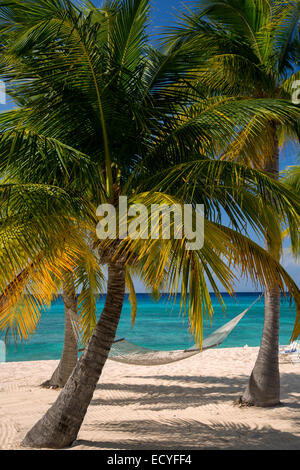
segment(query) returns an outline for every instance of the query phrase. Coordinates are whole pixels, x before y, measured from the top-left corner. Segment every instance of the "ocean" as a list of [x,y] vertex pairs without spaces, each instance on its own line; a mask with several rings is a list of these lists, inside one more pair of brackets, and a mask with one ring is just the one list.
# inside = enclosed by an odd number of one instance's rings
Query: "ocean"
[[[187,320],[180,315],[180,303],[179,296],[175,304],[172,300],[168,300],[168,295],[163,295],[159,302],[155,302],[148,294],[137,294],[138,312],[135,326],[131,328],[130,313],[130,305],[127,296],[125,301],[116,338],[124,338],[139,345],[157,349],[167,350],[188,348],[194,344],[193,337],[188,330]],[[8,346],[6,358],[7,362],[16,361],[27,361],[59,359],[63,348],[64,330],[64,308],[61,298],[57,298],[47,311],[42,313],[42,317],[36,334],[32,336],[28,342],[16,346],[12,343]],[[264,302],[262,298],[245,316],[239,324],[222,345],[223,348],[250,346],[259,346],[263,328],[264,310]],[[234,300],[227,294],[223,295],[226,306],[226,310],[224,314],[216,298],[212,295],[215,313],[211,323],[206,323],[204,329],[204,337],[208,335],[248,307],[260,295],[253,293],[239,293]],[[290,305],[288,301],[283,299],[281,309],[280,344],[288,344],[295,319],[296,309],[294,304]],[[97,303],[97,311],[100,315],[104,302],[103,297]]]

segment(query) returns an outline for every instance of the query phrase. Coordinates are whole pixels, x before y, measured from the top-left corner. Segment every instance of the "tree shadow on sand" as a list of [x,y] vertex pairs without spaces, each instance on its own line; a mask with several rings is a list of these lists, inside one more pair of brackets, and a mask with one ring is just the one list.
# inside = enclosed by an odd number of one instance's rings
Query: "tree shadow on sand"
[[[213,449],[252,449],[273,449],[300,450],[300,437],[289,432],[283,432],[268,426],[260,427],[250,427],[246,424],[229,422],[205,424],[194,420],[172,420],[165,422],[161,422],[146,420],[134,420],[130,421],[120,421],[107,424],[95,424],[87,426],[90,432],[95,431],[99,440],[99,433],[106,437],[115,433],[115,440],[105,438],[101,441],[83,440],[76,441],[74,448],[80,446],[111,450],[151,450],[155,449],[174,450]],[[126,437],[122,438],[122,433],[126,433]],[[127,438],[129,432],[131,437]]]
[[[99,406],[99,419],[94,412],[92,424],[86,424],[82,434],[87,431],[90,440],[79,440],[74,443],[74,447],[92,448],[112,450],[147,450],[159,449],[174,450],[205,449],[275,449],[300,450],[300,405],[299,401],[300,377],[298,373],[281,373],[282,389],[282,401],[286,411],[277,415],[276,408],[261,409],[257,423],[247,424],[246,415],[254,410],[247,408],[240,409],[238,413],[231,413],[231,405],[233,410],[233,401],[240,395],[248,380],[247,376],[229,377],[169,375],[134,376],[138,383],[131,383],[129,376],[124,378],[128,383],[101,383],[96,387],[101,396],[92,400],[91,405],[95,407]],[[132,420],[128,420],[128,409],[126,419],[116,419],[115,414],[109,415],[114,419],[110,421],[105,418],[105,406],[132,407]],[[288,420],[294,432],[277,429],[267,424],[269,415],[283,423]],[[200,407],[197,413],[199,420],[180,417],[180,412],[189,407]],[[211,406],[211,418],[201,422],[201,406]],[[160,410],[175,410],[179,415],[166,420]],[[225,415],[221,412],[216,416],[219,406],[226,406]],[[144,419],[142,410],[146,410],[148,418]],[[140,411],[138,420],[136,411]]]
[[[143,376],[135,377],[136,380],[145,379],[145,383],[124,384],[108,383],[99,383],[96,390],[103,392],[103,397],[92,399],[91,406],[97,406],[101,405],[108,406],[124,406],[137,405],[142,409],[152,409],[156,411],[167,409],[185,409],[190,407],[213,403],[232,402],[240,396],[247,383],[247,377],[243,376],[238,377],[190,376],[158,375],[160,376]],[[299,403],[295,403],[294,393],[300,391],[300,375],[290,373],[288,374],[282,374],[282,391],[281,396],[283,405],[292,398],[292,403],[287,403],[287,406],[296,409]],[[157,379],[157,384],[146,382],[150,379]]]

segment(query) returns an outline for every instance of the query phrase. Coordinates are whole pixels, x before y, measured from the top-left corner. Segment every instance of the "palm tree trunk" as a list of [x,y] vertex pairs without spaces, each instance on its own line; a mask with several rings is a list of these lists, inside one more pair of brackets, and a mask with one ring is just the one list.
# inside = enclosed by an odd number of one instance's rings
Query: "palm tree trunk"
[[[263,407],[275,406],[280,404],[280,379],[278,353],[279,351],[279,334],[280,312],[280,293],[275,289],[265,286],[265,309],[263,334],[257,359],[254,368],[250,377],[248,385],[244,394],[241,398],[241,402],[246,405],[251,405]],[[265,170],[275,179],[279,179],[279,150],[278,141],[276,133],[276,125],[273,126],[274,134],[274,150],[273,159]],[[264,246],[279,262],[280,256],[279,246],[272,246],[267,239]]]
[[92,336],[71,376],[55,402],[42,418],[32,428],[26,435],[22,445],[27,447],[44,448],[61,448],[71,445],[76,438],[97,384],[115,337],[122,309],[125,291],[125,267],[120,264],[108,264],[108,280],[106,301],[102,313]]
[[65,326],[64,343],[62,355],[60,361],[51,378],[42,384],[42,387],[49,388],[63,388],[67,382],[77,362],[78,354],[78,333],[77,328],[78,316],[76,295],[73,278],[71,273],[66,273],[64,277],[63,286],[63,299],[65,314]]

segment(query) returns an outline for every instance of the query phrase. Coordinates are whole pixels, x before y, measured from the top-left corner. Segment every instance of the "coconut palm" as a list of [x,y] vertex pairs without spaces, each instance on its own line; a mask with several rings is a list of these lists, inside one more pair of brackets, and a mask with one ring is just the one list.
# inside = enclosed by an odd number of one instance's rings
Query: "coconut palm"
[[58,365],[49,380],[43,382],[42,386],[48,388],[63,388],[77,363],[79,336],[77,327],[78,319],[78,314],[76,294],[73,277],[71,272],[67,272],[64,277],[63,290],[62,296],[63,300],[65,317],[65,322],[64,341],[62,354]]
[[[206,0],[198,3],[194,12],[182,16],[181,24],[171,31],[171,41],[187,43],[202,57],[202,65],[194,85],[200,94],[205,86],[213,101],[218,100],[265,98],[271,99],[273,108],[289,106],[296,83],[300,76],[296,68],[299,56],[299,29],[300,9],[299,2],[282,2],[266,0]],[[221,158],[244,162],[252,167],[264,169],[276,181],[279,176],[279,149],[282,144],[292,138],[299,139],[299,119],[295,114],[289,123],[270,115],[258,131],[255,115],[246,127],[241,126],[238,139],[233,138],[232,143],[220,152]],[[280,295],[266,286],[265,293],[265,321],[260,350],[247,388],[241,400],[245,404],[253,404],[261,406],[270,406],[278,404],[280,399],[280,384],[278,358],[280,303]],[[278,230],[278,238],[276,242],[267,235],[265,243],[266,249],[279,260],[280,256],[280,230]]]
[[[129,204],[142,203],[148,208],[154,204],[190,204],[195,214],[196,204],[205,204],[205,244],[200,250],[187,250],[187,239],[177,240],[173,228],[170,239],[145,239],[141,236],[134,240],[117,234],[114,240],[93,240],[102,264],[108,264],[108,276],[106,302],[90,340],[66,385],[55,402],[45,415],[26,435],[24,446],[61,448],[72,443],[76,438],[115,337],[123,304],[126,282],[130,290],[133,320],[136,314],[136,302],[132,279],[132,274],[138,274],[145,283],[155,291],[181,292],[182,303],[197,341],[201,345],[203,317],[212,315],[213,311],[207,284],[208,278],[220,301],[221,297],[216,280],[231,294],[234,290],[234,277],[229,263],[236,264],[259,284],[267,284],[274,289],[288,289],[296,303],[298,313],[293,336],[299,335],[300,317],[300,294],[297,287],[275,258],[249,239],[242,228],[248,223],[258,232],[276,239],[278,217],[286,221],[296,242],[298,234],[295,227],[299,220],[300,201],[298,196],[264,173],[236,162],[216,160],[212,157],[220,144],[229,143],[239,132],[237,120],[245,127],[255,115],[258,128],[267,115],[289,122],[300,112],[294,106],[273,108],[270,100],[238,100],[234,103],[219,101],[212,106],[204,100],[195,98],[195,89],[187,85],[194,80],[198,61],[197,56],[183,46],[160,52],[149,47],[146,34],[149,6],[148,0],[109,1],[99,10],[89,3],[89,9],[82,9],[69,2],[39,0],[34,2],[12,2],[0,11],[2,42],[1,72],[7,81],[8,91],[20,105],[19,110],[1,114],[0,170],[15,178],[35,170],[37,158],[47,160],[53,149],[64,167],[66,156],[75,160],[69,186],[73,198],[79,197],[85,210],[81,210],[80,216],[91,234],[96,227],[96,208],[99,203],[111,203],[118,213],[120,196],[127,195]],[[226,226],[222,225],[223,212],[231,222]]]
[[[94,253],[87,244],[88,238],[85,232],[70,220],[70,227],[68,231],[63,231],[60,236],[60,251],[65,248],[68,253],[68,244],[72,243],[72,234],[76,232],[82,237],[80,251],[77,243],[77,254],[71,265],[72,270],[59,270],[50,265],[51,271],[47,275],[52,274],[53,282],[48,283],[48,292],[47,299],[51,300],[55,294],[61,291],[65,312],[65,334],[63,352],[58,366],[50,379],[43,383],[43,387],[62,388],[65,384],[77,362],[79,333],[81,333],[82,341],[86,343],[96,322],[96,313],[95,294],[102,290],[103,276]],[[30,309],[26,298],[32,290],[32,284],[37,282],[37,277],[44,278],[46,272],[39,272],[39,263],[34,263],[34,269],[28,269],[32,264],[31,260],[27,260],[21,271],[26,273],[26,283],[23,275],[17,274],[15,278],[9,281],[9,290],[12,301],[3,301],[0,310],[1,318],[0,327],[9,339],[9,332],[13,333],[14,339],[28,340],[29,335],[34,333],[40,319],[40,315]],[[74,169],[74,158],[69,156],[65,148],[58,149],[57,145],[47,148],[47,159],[43,158],[45,151],[44,143],[35,141],[35,165],[27,172],[22,170],[21,165],[14,165],[6,179],[6,183],[12,180],[24,184],[30,185],[37,184],[69,191],[70,197],[72,190],[70,183],[70,175]],[[20,325],[26,321],[30,322],[32,326],[29,332]],[[81,292],[77,300],[76,289],[80,286]],[[7,208],[14,211],[14,206]],[[34,211],[31,217],[35,217]],[[19,305],[23,304],[22,310]]]
[[[42,386],[48,388],[63,388],[67,382],[77,362],[80,345],[84,346],[88,342],[96,324],[96,296],[103,292],[104,282],[104,275],[97,258],[93,252],[89,249],[85,254],[82,250],[81,256],[84,255],[84,259],[78,258],[77,262],[72,271],[65,272],[63,275],[62,292],[62,298],[64,306],[65,320],[65,325],[63,349],[59,363],[49,380],[45,381]],[[81,291],[77,295],[77,290]]]
[[[82,236],[81,250],[74,259],[71,268],[73,269],[58,270],[51,265],[49,273],[54,280],[48,284],[48,294],[47,299],[51,300],[61,290],[65,313],[65,331],[63,351],[60,361],[51,378],[43,383],[42,387],[60,388],[64,386],[76,364],[78,356],[79,339],[80,334],[84,344],[87,342],[96,322],[96,310],[95,295],[103,291],[103,275],[94,252],[89,246],[86,233],[81,230]],[[0,305],[0,329],[5,333],[6,339],[10,337],[9,332],[18,332],[13,335],[15,339],[28,340],[29,333],[19,325],[31,316],[32,326],[30,334],[34,333],[38,324],[41,315],[32,316],[33,312],[28,306],[26,298],[32,290],[32,285],[38,278],[45,279],[45,272],[39,272],[39,263],[26,262],[29,264],[22,269],[26,276],[18,274],[15,279],[9,282],[9,294],[14,301],[4,301],[4,292],[2,296],[3,301]],[[42,159],[37,158],[35,171],[28,174],[17,175],[15,171],[15,180],[20,179],[23,184],[47,182],[49,186],[54,184],[66,190],[68,188],[66,176],[66,172],[71,169],[66,164],[62,172],[60,161],[52,157],[48,150],[47,169]],[[61,249],[65,244],[67,250],[67,243],[72,243],[72,238],[65,235],[60,238]],[[53,176],[55,165],[58,165],[54,180]],[[71,231],[79,230],[74,223]],[[80,288],[80,295],[76,295],[76,288]],[[37,147],[35,154],[36,158],[39,152]],[[23,304],[22,310],[19,305]],[[51,168],[51,172],[47,171]]]
[[[1,224],[0,228],[1,252],[0,263],[1,281],[1,327],[7,328],[14,338],[19,336],[25,339],[35,330],[39,317],[39,308],[47,305],[51,302],[55,288],[55,281],[49,273],[55,273],[57,279],[61,279],[63,271],[72,269],[75,260],[78,256],[79,240],[76,234],[72,234],[73,241],[72,246],[63,242],[62,233],[68,232],[73,224],[73,218],[79,213],[78,202],[76,210],[69,196],[58,188],[43,185],[33,184],[1,183],[0,188],[1,210]],[[31,312],[27,318],[23,318],[21,313],[25,310]],[[14,319],[10,315],[10,311],[16,309]]]
[[[1,295],[0,312],[0,327],[8,342],[12,335],[16,344],[18,340],[28,340],[36,331],[42,313],[56,295],[61,291],[65,316],[65,325],[63,351],[58,365],[50,378],[40,385],[45,388],[63,388],[77,363],[78,353],[81,338],[83,345],[87,342],[93,330],[96,320],[96,295],[103,291],[103,274],[99,267],[98,260],[91,253],[82,251],[81,255],[77,254],[76,258],[69,262],[69,269],[58,269],[60,261],[56,259],[55,266],[49,264],[46,270],[41,268],[39,257],[37,264],[30,262],[7,287]],[[38,302],[33,310],[32,305],[32,297],[41,296],[41,281],[43,285],[43,291],[48,292],[42,302]],[[25,324],[31,324],[30,330],[24,329]],[[81,292],[77,296],[76,287],[80,288]],[[84,253],[85,260],[80,259]],[[88,267],[91,272],[86,272]]]
[[[37,251],[30,244],[30,250],[24,248],[30,225],[24,227],[24,215],[21,213],[21,224],[16,223],[19,218],[15,206],[15,201],[7,197],[2,206],[3,210],[1,218],[2,227],[1,240],[1,272],[2,288],[0,304],[0,328],[5,334],[7,341],[12,337],[16,343],[18,339],[27,340],[36,331],[42,311],[50,304],[54,296],[62,289],[65,312],[65,336],[63,352],[58,366],[50,379],[43,386],[58,388],[63,387],[76,364],[78,355],[78,341],[80,332],[84,343],[88,340],[96,320],[95,309],[95,294],[102,290],[103,276],[96,258],[84,240],[73,236],[77,226],[72,222],[65,226],[65,230],[58,235],[55,231],[49,233],[49,246],[42,249],[40,243]],[[36,205],[30,215],[30,205],[26,204],[30,219],[37,218]],[[40,239],[40,231],[36,234],[36,228],[30,234]],[[76,289],[81,286],[81,292],[77,300]],[[23,189],[24,195],[24,185],[15,185],[17,190]],[[22,206],[18,205],[18,212],[22,211]],[[49,219],[42,222],[48,225]],[[44,205],[40,210],[45,211]],[[65,236],[69,232],[71,236]],[[11,262],[16,259],[16,263]]]

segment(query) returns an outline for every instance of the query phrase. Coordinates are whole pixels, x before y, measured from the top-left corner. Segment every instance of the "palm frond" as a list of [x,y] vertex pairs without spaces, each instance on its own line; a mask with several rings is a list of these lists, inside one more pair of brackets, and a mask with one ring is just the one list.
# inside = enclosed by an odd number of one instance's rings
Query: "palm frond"
[[136,318],[137,312],[137,300],[133,281],[131,277],[129,267],[126,267],[126,271],[125,276],[126,285],[129,291],[129,299],[131,306],[131,321],[132,327],[134,326]]

